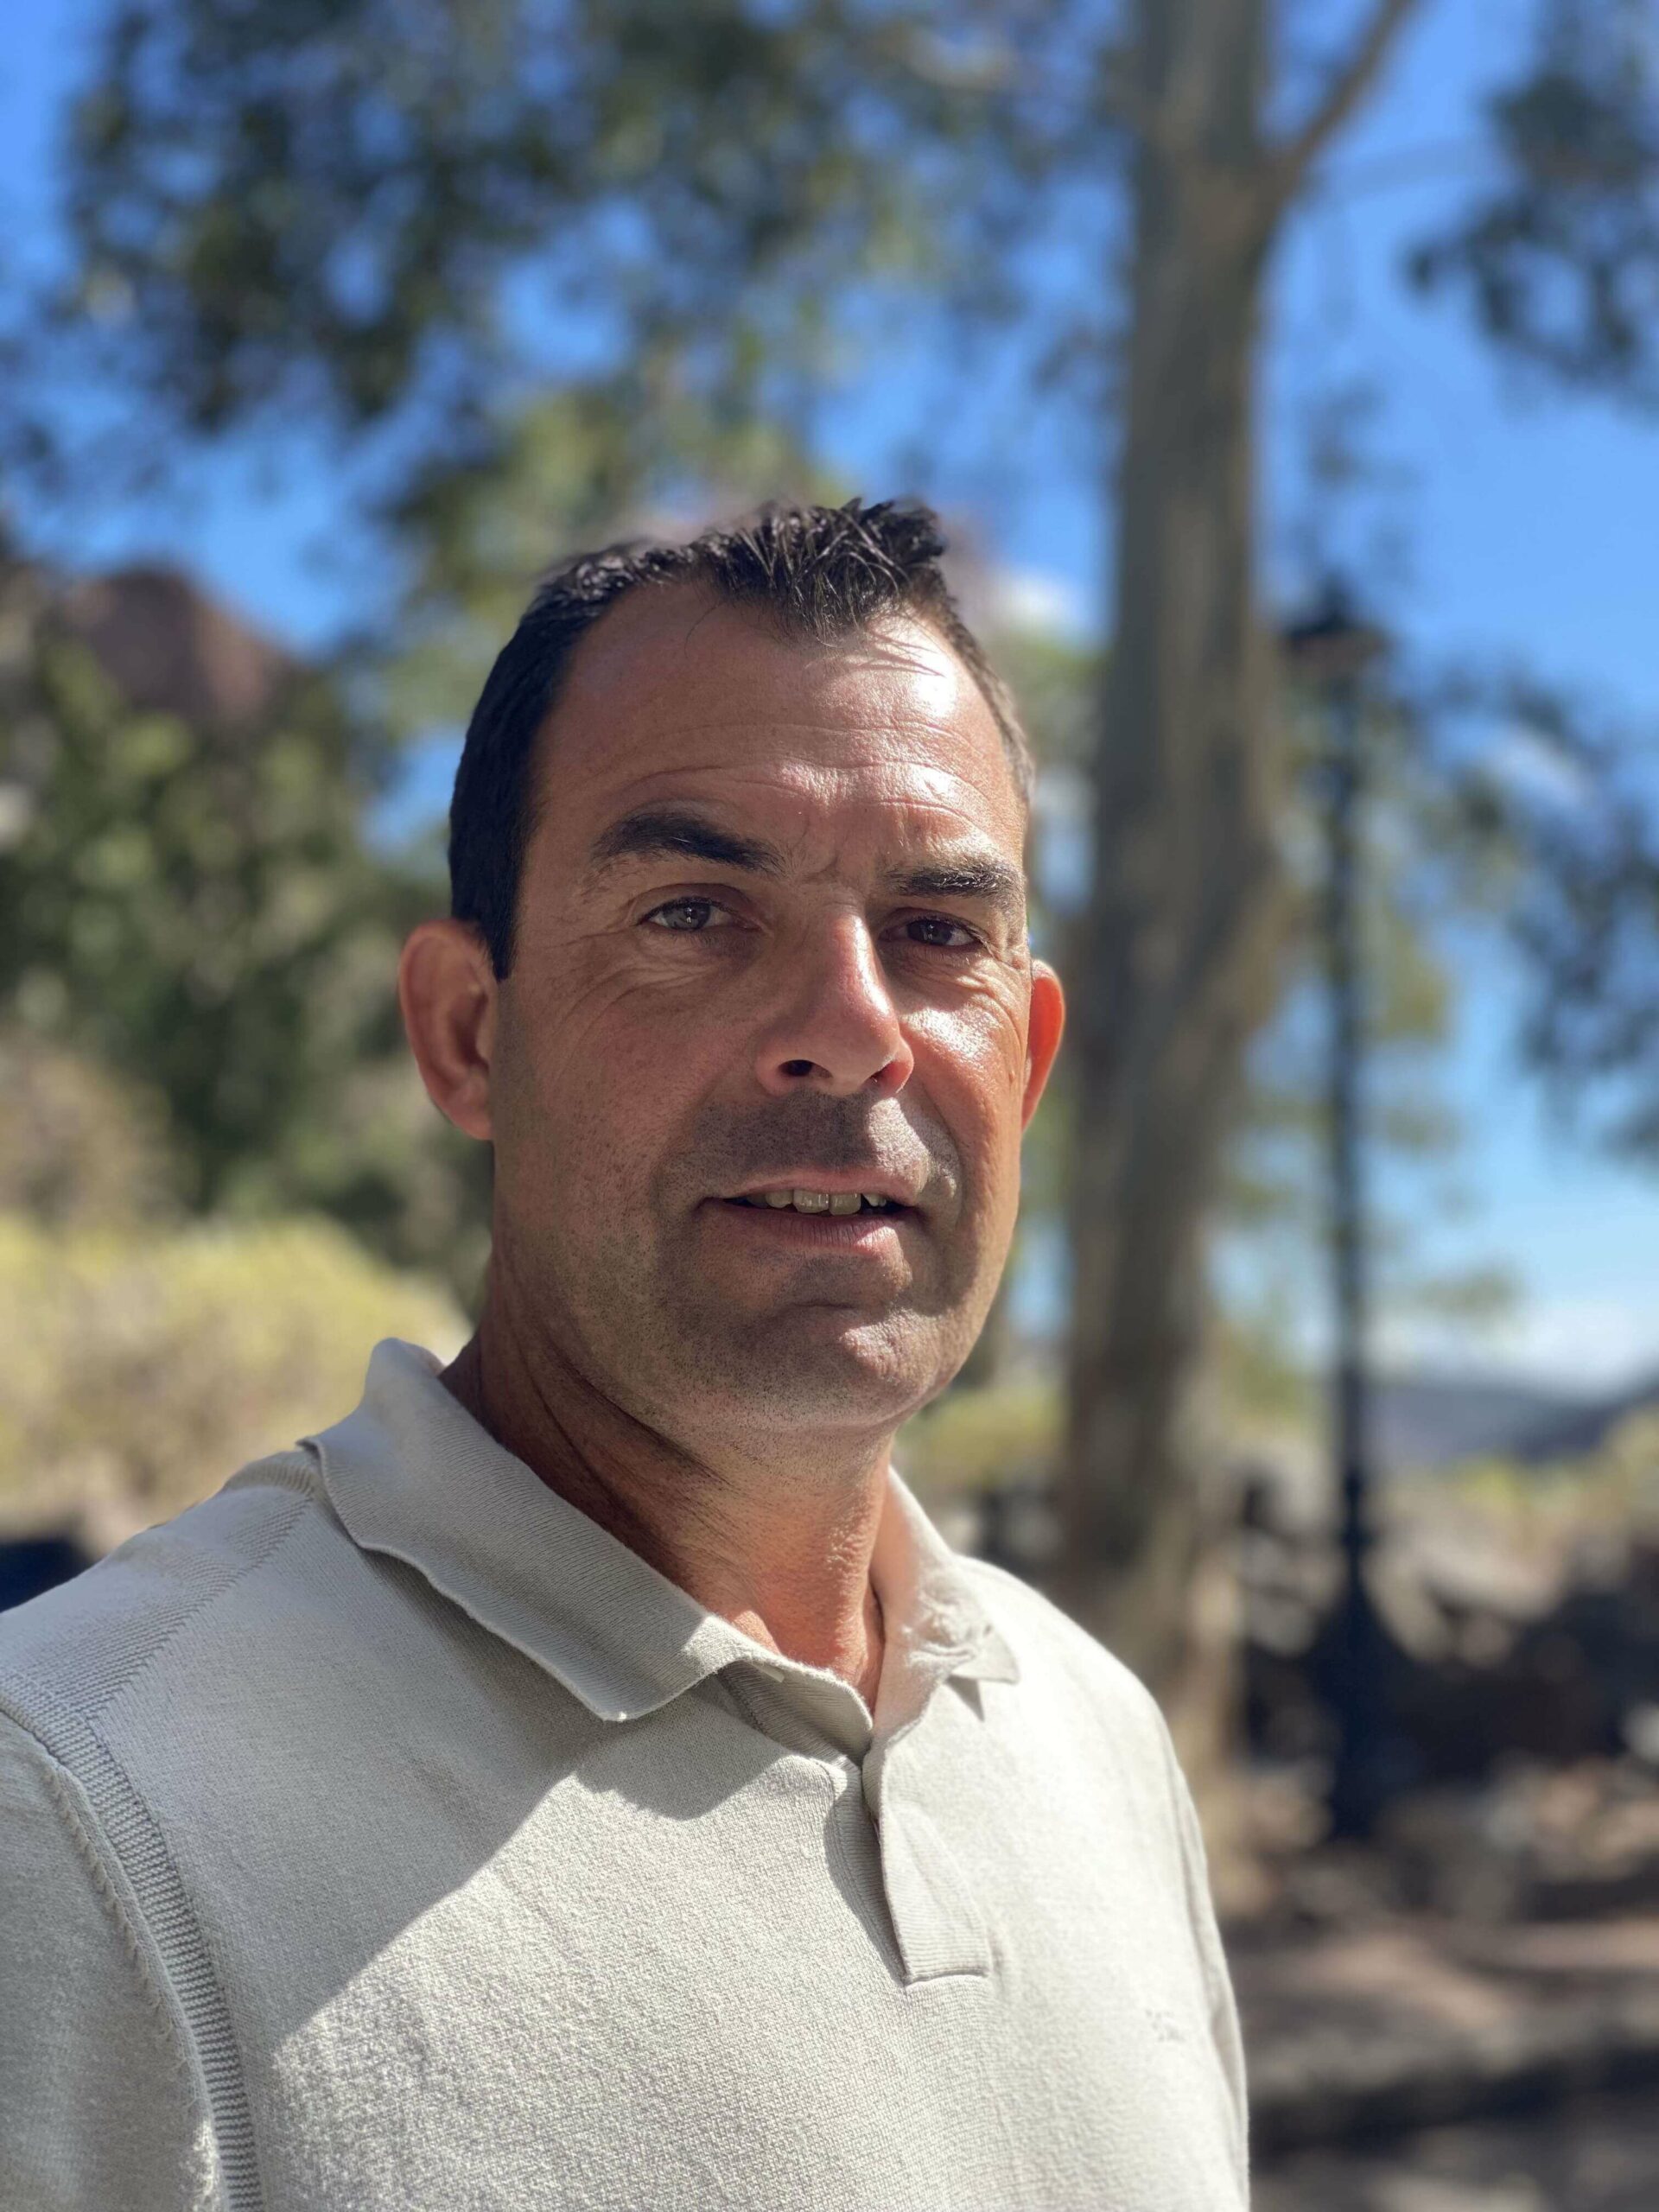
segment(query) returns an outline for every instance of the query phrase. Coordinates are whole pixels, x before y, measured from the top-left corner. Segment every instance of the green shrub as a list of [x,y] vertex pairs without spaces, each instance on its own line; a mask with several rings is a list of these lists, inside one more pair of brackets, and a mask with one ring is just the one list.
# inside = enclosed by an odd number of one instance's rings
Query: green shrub
[[110,1535],[165,1517],[216,1489],[244,1462],[331,1423],[358,1402],[369,1351],[381,1337],[402,1336],[450,1359],[468,1332],[448,1292],[422,1278],[397,1273],[372,1258],[337,1226],[315,1217],[247,1226],[199,1224],[181,1230],[49,1227],[16,1212],[0,1212],[0,1323],[8,1352],[0,1371],[0,1516],[13,1525],[81,1516]]

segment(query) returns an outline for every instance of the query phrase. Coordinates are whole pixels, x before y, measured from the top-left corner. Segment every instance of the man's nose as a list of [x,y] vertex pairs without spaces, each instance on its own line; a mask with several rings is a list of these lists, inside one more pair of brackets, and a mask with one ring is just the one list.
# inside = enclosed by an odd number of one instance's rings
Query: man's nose
[[776,1093],[804,1087],[849,1096],[872,1086],[887,1095],[902,1088],[914,1065],[876,948],[862,917],[844,913],[817,927],[798,943],[779,984],[777,1007],[763,1026],[757,1049],[757,1071],[763,1087]]

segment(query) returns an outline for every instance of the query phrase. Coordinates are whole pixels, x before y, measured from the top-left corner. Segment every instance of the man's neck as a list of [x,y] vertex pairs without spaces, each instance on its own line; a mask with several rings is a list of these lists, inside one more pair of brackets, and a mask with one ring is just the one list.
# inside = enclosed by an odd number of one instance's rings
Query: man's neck
[[474,1418],[559,1495],[607,1529],[702,1605],[779,1655],[833,1672],[854,1685],[873,1713],[885,1647],[881,1612],[869,1574],[869,1561],[887,1491],[887,1447],[839,1468],[816,1485],[734,1456],[692,1456],[623,1413],[539,1343],[531,1358],[517,1331],[487,1309],[478,1331],[440,1378]]

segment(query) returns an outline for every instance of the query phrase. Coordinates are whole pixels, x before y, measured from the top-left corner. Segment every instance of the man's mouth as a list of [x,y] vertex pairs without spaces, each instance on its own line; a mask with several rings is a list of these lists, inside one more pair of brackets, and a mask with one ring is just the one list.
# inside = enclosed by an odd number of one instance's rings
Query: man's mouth
[[913,1210],[881,1193],[857,1192],[830,1192],[809,1188],[781,1188],[732,1198],[723,1202],[728,1205],[809,1215],[854,1216],[862,1212],[904,1215]]

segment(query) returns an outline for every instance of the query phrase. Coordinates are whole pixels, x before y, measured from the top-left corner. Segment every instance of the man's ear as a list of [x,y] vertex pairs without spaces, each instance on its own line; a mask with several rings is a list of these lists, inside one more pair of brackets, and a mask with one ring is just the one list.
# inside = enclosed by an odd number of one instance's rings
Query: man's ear
[[446,1117],[466,1134],[486,1142],[494,1136],[489,1103],[499,989],[484,941],[472,926],[452,919],[435,919],[417,925],[404,944],[398,967],[398,995],[406,1034],[428,1093]]
[[1065,1003],[1063,989],[1057,971],[1045,961],[1034,960],[1033,963],[1027,1054],[1027,1079],[1021,1113],[1021,1129],[1027,1126],[1042,1095],[1059,1045],[1065,1024]]

